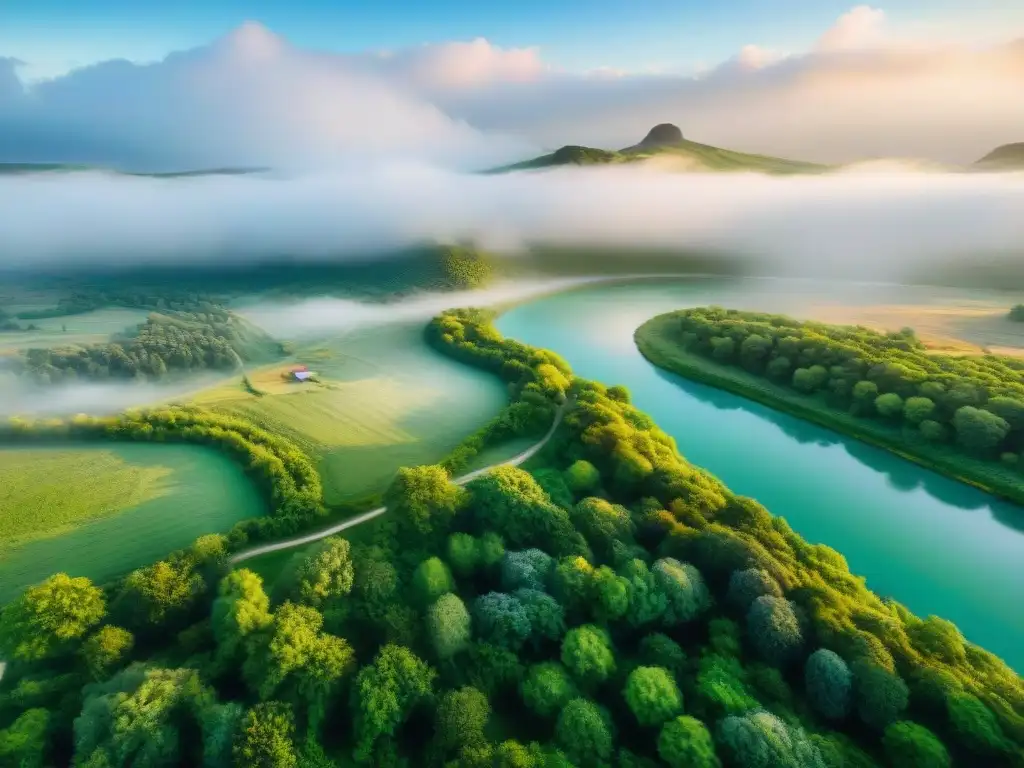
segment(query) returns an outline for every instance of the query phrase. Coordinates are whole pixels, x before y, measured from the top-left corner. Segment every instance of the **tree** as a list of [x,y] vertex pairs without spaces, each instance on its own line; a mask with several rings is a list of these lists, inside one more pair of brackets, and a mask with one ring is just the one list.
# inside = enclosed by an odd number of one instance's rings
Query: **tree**
[[573,492],[579,494],[591,492],[600,486],[601,479],[599,471],[590,462],[581,459],[576,461],[565,470],[566,483]]
[[240,733],[245,712],[243,706],[237,702],[231,702],[224,704],[213,704],[202,708],[199,714],[203,743],[203,768],[229,768],[233,767],[232,751]]
[[725,363],[731,362],[735,355],[735,351],[736,347],[735,340],[730,337],[711,337],[710,342],[712,351],[712,355],[717,361]]
[[721,763],[716,754],[711,735],[701,721],[689,716],[679,716],[670,720],[662,727],[658,741],[658,754],[671,768],[721,768]]
[[739,354],[742,365],[751,370],[759,372],[772,349],[772,342],[770,338],[756,334],[751,334],[741,342]]
[[449,593],[443,595],[428,609],[426,619],[428,633],[437,656],[442,659],[449,659],[467,646],[471,637],[471,621],[470,616],[462,600],[455,594]]
[[506,465],[498,467],[468,484],[474,500],[473,509],[478,521],[486,521],[486,525],[500,531],[510,546],[518,547],[543,546],[558,554],[568,554],[574,547],[575,532],[565,510],[552,503],[533,477],[523,470]]
[[607,566],[601,566],[594,573],[591,583],[594,602],[593,607],[594,616],[598,621],[605,622],[616,621],[625,615],[629,608],[630,600],[630,584],[625,578],[620,576]]
[[441,595],[454,591],[455,585],[450,571],[443,561],[436,557],[432,557],[421,562],[414,571],[412,582],[413,590],[417,602],[422,606],[430,604],[437,600]]
[[664,558],[655,562],[652,571],[659,587],[667,599],[667,607],[662,619],[669,625],[684,623],[694,620],[711,606],[711,596],[699,571],[688,563],[682,563],[672,558]]
[[663,633],[654,633],[644,637],[639,644],[639,659],[645,665],[665,668],[674,676],[678,676],[685,671],[687,655],[680,645]]
[[958,442],[970,451],[977,453],[987,453],[996,447],[1009,433],[1010,427],[1006,420],[997,415],[986,410],[970,406],[964,406],[956,410],[953,417],[953,426],[955,430]]
[[552,583],[552,593],[570,614],[584,614],[592,602],[594,569],[585,558],[577,556],[564,558],[559,560],[551,577]]
[[385,493],[383,502],[410,535],[430,536],[445,532],[455,514],[467,498],[463,488],[451,482],[447,473],[441,466],[423,466],[412,468],[401,468],[391,485]]
[[439,743],[443,749],[455,749],[484,740],[484,732],[490,713],[490,707],[487,697],[476,688],[467,686],[455,691],[448,691],[443,695],[438,703],[435,715],[436,720],[435,733]]
[[542,718],[552,717],[570,701],[579,695],[578,689],[564,666],[558,662],[550,661],[531,666],[520,685],[520,693],[525,705]]
[[630,626],[637,628],[653,623],[662,618],[668,607],[668,598],[644,561],[639,559],[633,559],[622,566],[619,572],[629,583],[630,595],[630,603],[625,618]]
[[902,416],[904,407],[903,399],[896,393],[889,392],[879,395],[875,400],[875,408],[878,414],[885,418],[896,419]]
[[880,731],[885,729],[889,724],[898,720],[908,705],[909,691],[906,685],[898,675],[873,663],[861,660],[853,663],[851,670],[853,674],[854,696],[858,713],[864,723]]
[[253,766],[257,768],[294,768],[298,763],[293,740],[295,730],[294,719],[290,706],[280,702],[264,702],[255,706],[247,712],[240,728],[240,737],[234,751],[237,765]]
[[485,568],[491,568],[499,564],[504,556],[506,550],[502,537],[493,531],[487,531],[479,539],[478,544],[479,564]]
[[495,592],[491,592],[474,600],[473,615],[477,635],[485,641],[510,650],[517,650],[530,635],[532,630],[528,613],[520,601],[508,594]]
[[582,533],[597,554],[606,559],[611,557],[613,544],[618,541],[632,541],[634,527],[629,511],[623,507],[598,498],[590,497],[582,500],[573,509],[571,519],[577,530]]
[[544,552],[536,548],[523,551],[506,551],[501,564],[501,573],[502,587],[509,592],[524,588],[538,590],[544,590],[549,575],[554,567],[554,560]]
[[464,578],[470,577],[475,573],[480,561],[477,539],[470,535],[465,533],[454,533],[449,536],[447,546],[447,560],[453,572],[458,576]]
[[948,768],[951,764],[950,756],[941,741],[927,728],[909,721],[901,721],[890,724],[885,730],[883,740],[883,748],[892,765],[910,768]]
[[811,654],[805,665],[805,682],[808,701],[813,708],[826,719],[841,720],[849,713],[851,703],[853,682],[851,673],[845,661],[833,651],[822,648]]
[[929,616],[925,620],[907,626],[907,633],[917,648],[947,664],[954,665],[965,662],[967,658],[967,653],[964,639],[958,628],[953,623],[935,616]]
[[553,503],[565,509],[573,507],[574,497],[573,492],[567,484],[564,474],[556,469],[548,468],[532,470],[534,478]]
[[919,425],[919,429],[923,437],[930,442],[941,442],[946,439],[946,427],[942,424],[933,420],[924,420]]
[[1006,739],[994,714],[975,696],[965,692],[951,694],[947,699],[947,712],[954,731],[962,743],[977,754],[989,756],[1013,752],[1013,746]]
[[527,589],[519,589],[512,595],[525,607],[530,624],[532,640],[537,643],[544,640],[559,640],[565,632],[565,621],[563,608],[553,597],[539,590]]
[[729,715],[723,719],[718,728],[718,741],[729,764],[741,768],[826,768],[817,748],[801,729],[791,727],[774,715],[765,711],[756,711],[741,716]]
[[125,629],[108,624],[97,631],[83,644],[82,653],[87,667],[94,680],[104,679],[114,667],[122,664],[134,646],[134,636]]
[[59,653],[84,635],[104,617],[106,608],[102,591],[84,577],[72,578],[64,573],[58,573],[39,584],[28,589],[5,608],[0,616],[0,650],[4,658],[26,661],[36,661]]
[[510,650],[486,643],[476,642],[471,644],[465,657],[460,662],[460,666],[465,672],[465,677],[468,682],[491,697],[505,694],[516,689],[523,677],[523,666],[518,656]]
[[593,625],[584,625],[568,631],[562,644],[561,661],[581,683],[591,685],[605,682],[617,669],[609,635],[605,630]]
[[930,419],[935,411],[935,404],[930,398],[919,396],[915,396],[907,399],[903,409],[903,413],[906,420],[912,424],[920,425],[923,422]]
[[623,693],[627,704],[641,726],[657,726],[680,714],[682,710],[682,696],[671,674],[661,667],[639,666],[629,674]]
[[782,597],[782,591],[775,579],[764,570],[755,568],[733,571],[730,577],[727,595],[727,602],[745,615],[756,598],[766,595],[777,597]]
[[133,571],[126,579],[123,597],[138,606],[137,610],[143,612],[148,623],[154,625],[161,624],[169,613],[182,612],[189,608],[202,592],[204,588],[203,578],[194,571],[190,560],[182,561],[159,561],[150,566]]
[[557,720],[555,732],[556,740],[568,758],[578,765],[597,766],[605,763],[611,758],[613,747],[613,739],[608,716],[595,703],[582,698],[577,698],[566,704],[561,711]]
[[306,558],[298,569],[296,595],[300,601],[316,607],[322,606],[326,601],[348,595],[352,588],[354,580],[354,571],[349,542],[345,539],[338,537],[329,537],[321,542],[313,552]]
[[212,609],[212,631],[218,642],[218,653],[226,658],[236,655],[243,640],[251,634],[268,626],[272,619],[269,609],[269,599],[263,589],[262,580],[256,573],[247,569],[238,569],[228,574],[220,583]]
[[352,691],[352,703],[357,744],[355,754],[357,760],[366,762],[371,759],[376,741],[380,736],[392,736],[417,703],[431,694],[436,673],[407,648],[389,643],[382,647],[371,665],[364,667],[357,676]]
[[1020,430],[1024,429],[1024,400],[1003,396],[997,396],[989,398],[985,405],[985,409],[1004,419],[1010,426],[1011,430]]
[[323,617],[319,612],[308,606],[284,603],[274,615],[272,624],[256,643],[251,644],[250,654],[243,667],[244,674],[251,687],[263,699],[269,699],[288,678],[293,679],[298,689],[312,705],[319,706],[354,663],[354,652],[344,639],[321,632]]
[[1024,322],[1024,304],[1016,304],[1009,311],[1008,316],[1011,321],[1020,322]]
[[764,595],[754,600],[747,614],[747,631],[753,645],[760,655],[767,661],[776,666],[782,666],[794,660],[799,654],[803,646],[803,634],[792,603],[786,599],[769,595]]
[[8,728],[0,731],[0,765],[8,765],[20,768],[42,768],[47,764],[45,759],[48,747],[47,736],[50,718],[50,714],[46,709],[37,708],[24,711]]
[[809,368],[798,368],[793,372],[792,383],[793,387],[805,393],[811,393],[822,387],[828,379],[828,370],[818,364]]

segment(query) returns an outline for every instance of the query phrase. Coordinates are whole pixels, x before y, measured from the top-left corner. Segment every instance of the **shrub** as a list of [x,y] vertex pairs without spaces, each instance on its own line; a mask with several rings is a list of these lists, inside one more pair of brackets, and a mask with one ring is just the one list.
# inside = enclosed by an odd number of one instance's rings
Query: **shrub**
[[898,720],[906,708],[909,700],[909,690],[901,678],[893,672],[867,661],[857,661],[852,667],[855,698],[858,714],[864,723],[879,730],[883,730],[890,724]]
[[765,571],[757,568],[734,571],[730,577],[727,595],[727,602],[745,615],[756,598],[767,595],[777,597],[782,597],[782,591],[775,579]]
[[805,665],[805,682],[808,701],[813,708],[824,717],[831,720],[840,720],[849,713],[852,694],[852,675],[845,661],[833,651],[826,649],[819,649],[810,655]]
[[801,627],[791,602],[785,599],[769,595],[764,595],[754,600],[747,614],[747,630],[751,641],[757,651],[765,660],[774,665],[782,666],[796,659],[804,645]]
[[950,756],[941,741],[927,728],[909,721],[901,721],[890,724],[885,730],[882,743],[886,754],[892,765],[910,768],[948,768],[951,764]]
[[730,764],[742,768],[826,768],[817,748],[801,729],[791,727],[774,715],[764,711],[757,711],[742,716],[730,715],[720,723],[717,734],[720,747]]

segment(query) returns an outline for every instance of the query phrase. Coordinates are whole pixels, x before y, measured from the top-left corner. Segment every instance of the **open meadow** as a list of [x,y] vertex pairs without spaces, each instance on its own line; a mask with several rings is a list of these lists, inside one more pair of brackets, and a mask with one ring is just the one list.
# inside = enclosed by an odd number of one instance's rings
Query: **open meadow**
[[178,445],[97,444],[93,443],[19,449],[7,447],[0,449],[0,603],[8,600],[26,587],[60,571],[101,582],[152,561],[206,533],[228,530],[238,520],[261,514],[262,503],[254,486],[231,460],[206,448]]
[[[298,346],[290,362],[249,371],[249,389],[239,377],[195,394],[189,401],[220,412],[243,417],[296,443],[317,460],[328,504],[357,499],[383,490],[399,467],[437,463],[464,438],[499,413],[508,400],[505,388],[495,378],[445,359],[423,343],[421,324],[391,324],[358,330]],[[287,382],[285,377],[289,369],[303,364],[316,374],[317,382]]]
[[17,321],[24,327],[35,325],[36,330],[6,331],[0,332],[0,353],[35,348],[96,344],[110,341],[112,337],[145,322],[149,312],[145,310],[114,307],[110,307],[78,314],[59,317]]

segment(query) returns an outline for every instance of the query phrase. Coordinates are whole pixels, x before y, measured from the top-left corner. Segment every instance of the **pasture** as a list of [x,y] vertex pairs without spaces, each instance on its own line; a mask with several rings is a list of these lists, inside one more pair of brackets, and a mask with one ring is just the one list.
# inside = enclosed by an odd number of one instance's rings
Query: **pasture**
[[149,313],[145,310],[111,307],[69,316],[31,320],[18,320],[19,324],[26,328],[29,324],[37,326],[38,330],[5,331],[0,333],[0,352],[33,348],[48,348],[72,345],[83,345],[107,342],[114,336],[145,322]]
[[180,445],[90,443],[22,449],[0,448],[0,529],[5,535],[0,550],[0,604],[55,572],[62,571],[101,582],[162,557],[170,551],[188,545],[201,534],[228,530],[236,521],[264,513],[264,506],[254,486],[230,459],[205,447]]
[[[300,345],[287,365],[277,365],[248,371],[251,388],[264,394],[257,395],[245,389],[240,377],[195,394],[190,402],[244,418],[295,442],[317,460],[328,504],[341,503],[382,491],[399,467],[434,463],[445,457],[460,441],[496,415],[507,402],[505,387],[492,376],[448,360],[427,347],[422,338],[422,327],[418,323],[379,326],[310,340]],[[281,374],[299,363],[318,373],[319,382],[286,382]]]

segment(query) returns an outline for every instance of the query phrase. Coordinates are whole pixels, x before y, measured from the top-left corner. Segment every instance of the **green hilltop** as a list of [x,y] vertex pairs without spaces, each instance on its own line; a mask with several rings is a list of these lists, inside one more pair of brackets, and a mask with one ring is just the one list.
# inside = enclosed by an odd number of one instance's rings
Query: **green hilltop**
[[830,170],[830,166],[763,155],[739,152],[687,140],[676,126],[665,123],[654,127],[639,144],[619,150],[610,150],[574,145],[564,146],[554,152],[521,162],[494,169],[489,173],[499,173],[573,165],[606,165],[637,162],[654,158],[677,159],[700,169],[715,171],[751,171],[774,174],[796,174],[819,173]]
[[1024,142],[1001,145],[975,163],[975,168],[982,170],[1024,170]]

